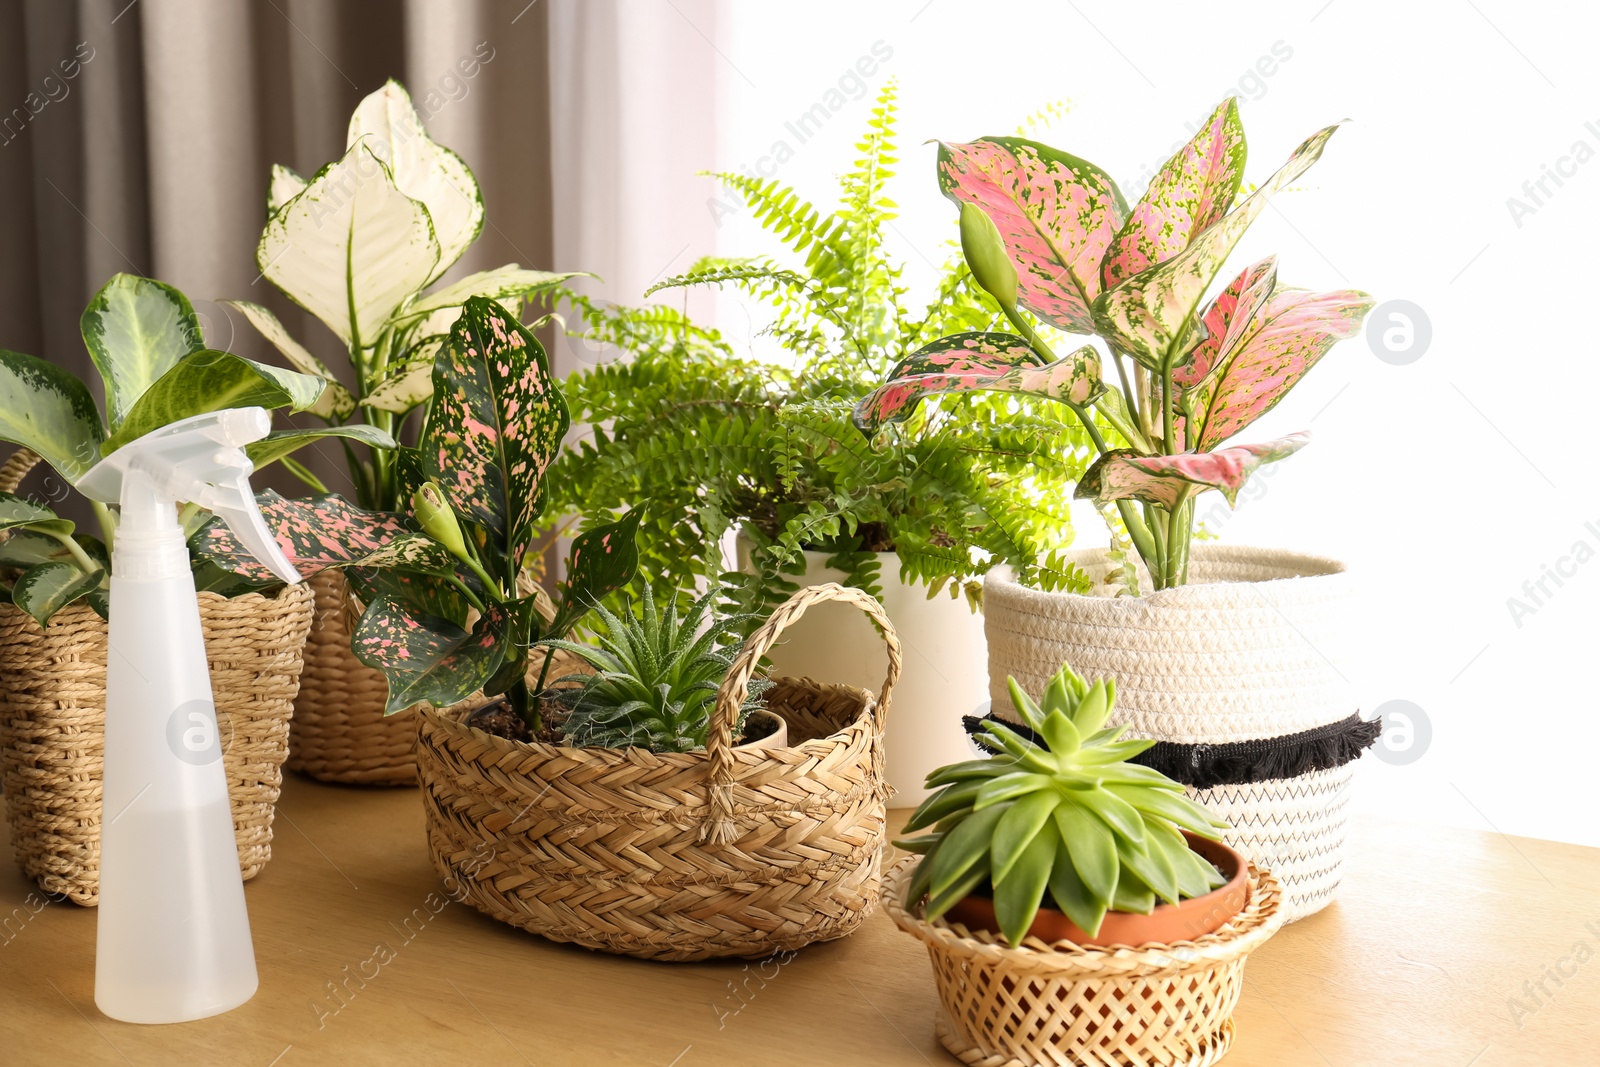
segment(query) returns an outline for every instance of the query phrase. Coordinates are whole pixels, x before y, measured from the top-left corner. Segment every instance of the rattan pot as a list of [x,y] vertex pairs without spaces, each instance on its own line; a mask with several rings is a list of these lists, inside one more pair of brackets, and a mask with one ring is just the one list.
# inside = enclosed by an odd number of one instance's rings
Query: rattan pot
[[1349,790],[1356,758],[1376,739],[1380,726],[1360,718],[1349,680],[1351,578],[1338,561],[1286,551],[1201,543],[1193,546],[1189,585],[1137,597],[1115,596],[1118,585],[1105,582],[1112,569],[1103,549],[1065,554],[1091,577],[1097,596],[1043,592],[1020,585],[1002,568],[989,573],[984,588],[992,706],[1012,720],[1005,679],[1011,675],[1029,692],[1038,693],[1064,661],[1085,677],[1114,677],[1118,689],[1112,724],[1129,724],[1129,737],[1154,738],[1160,743],[1136,759],[1185,784],[1189,795],[1232,825],[1224,840],[1254,862],[1271,868],[1283,885],[1285,919],[1292,922],[1329,904],[1342,877]]
[[[642,749],[577,748],[509,741],[463,724],[481,699],[441,710],[420,709],[418,760],[430,854],[454,894],[490,916],[553,940],[644,958],[685,961],[728,956],[755,958],[850,934],[875,908],[886,828],[882,728],[902,658],[893,630],[876,601],[858,590],[823,584],[797,592],[745,643],[719,693],[706,751],[654,754]],[[779,634],[811,605],[831,601],[851,602],[876,620],[889,650],[888,678],[878,699],[865,689],[783,678],[765,696],[767,707],[788,723],[788,745],[759,749],[733,747],[732,729],[746,685]]]
[[[88,906],[97,903],[108,626],[92,609],[80,602],[57,613],[46,630],[13,605],[0,605],[0,780],[3,784],[12,844],[19,866],[46,891]],[[221,733],[242,877],[253,878],[270,858],[273,817],[288,749],[289,724],[302,663],[302,651],[312,615],[312,593],[301,583],[269,595],[251,594],[230,599],[209,592],[198,595],[219,729]]]
[[963,1064],[983,1067],[1208,1067],[1224,1057],[1234,1037],[1232,1015],[1241,991],[1246,957],[1279,929],[1283,921],[1280,889],[1272,873],[1250,865],[1250,900],[1235,918],[1212,934],[1178,943],[1084,948],[1066,941],[1048,944],[1031,937],[1013,948],[997,935],[941,920],[929,922],[903,900],[916,862],[908,859],[891,870],[884,888],[884,908],[895,924],[927,945],[941,1005],[934,1025],[939,1042]]
[[349,597],[347,584],[340,570],[326,569],[306,580],[315,596],[315,613],[305,651],[305,661],[290,734],[289,769],[322,781],[349,784],[407,786],[416,784],[415,742],[417,730],[414,710],[408,709],[386,716],[387,682],[382,674],[358,661],[351,650],[352,623],[360,617]]

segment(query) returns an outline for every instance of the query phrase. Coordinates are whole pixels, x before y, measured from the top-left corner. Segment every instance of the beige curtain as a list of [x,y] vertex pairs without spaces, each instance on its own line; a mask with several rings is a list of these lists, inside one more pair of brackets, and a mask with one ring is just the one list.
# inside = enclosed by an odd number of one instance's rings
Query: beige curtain
[[[715,163],[718,74],[712,42],[725,22],[716,0],[102,0],[0,0],[0,346],[46,357],[98,384],[77,330],[81,308],[109,275],[121,271],[151,275],[178,286],[194,300],[213,346],[273,360],[258,338],[214,302],[233,297],[265,303],[334,366],[342,365],[332,336],[259,277],[254,257],[270,164],[283,163],[306,175],[342,154],[348,117],[358,100],[393,76],[408,86],[433,137],[463,155],[483,186],[489,222],[452,276],[508,262],[548,269],[588,269],[606,277],[597,295],[634,301],[656,276],[712,249],[714,234],[697,171]],[[337,447],[307,461],[331,486],[346,485]],[[583,350],[557,345],[557,368],[570,371]]]

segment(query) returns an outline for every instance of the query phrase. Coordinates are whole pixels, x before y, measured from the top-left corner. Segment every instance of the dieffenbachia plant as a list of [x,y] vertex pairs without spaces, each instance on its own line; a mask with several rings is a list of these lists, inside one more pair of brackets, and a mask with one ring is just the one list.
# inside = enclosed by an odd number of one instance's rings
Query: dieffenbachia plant
[[[428,138],[404,88],[393,80],[361,101],[350,120],[346,153],[307,180],[284,166],[273,166],[268,193],[268,218],[256,251],[261,273],[297,304],[324,322],[347,351],[356,387],[352,392],[326,364],[292,336],[272,312],[257,303],[227,300],[298,370],[328,381],[327,392],[313,413],[331,425],[370,424],[390,434],[430,397],[434,356],[467,299],[481,296],[515,305],[574,276],[527,269],[512,263],[429,290],[478,238],[486,218],[478,183],[462,158]],[[358,500],[366,507],[393,511],[403,503],[396,455],[374,449],[366,459],[345,448]],[[327,489],[303,466],[293,463],[293,471],[319,493]]]
[[[1241,237],[1272,197],[1304,173],[1319,157],[1336,127],[1323,128],[1298,147],[1285,166],[1236,205],[1247,150],[1235,99],[1229,98],[1164,166],[1131,212],[1109,174],[1085,160],[1022,138],[996,137],[939,146],[937,166],[941,189],[960,206],[962,248],[975,279],[996,301],[1017,332],[963,333],[941,339],[903,359],[855,411],[856,424],[869,435],[910,415],[924,396],[981,390],[1051,398],[1071,408],[1093,441],[1099,456],[1080,480],[1075,494],[1116,509],[1157,590],[1185,583],[1196,495],[1218,489],[1231,504],[1254,469],[1292,454],[1309,440],[1302,432],[1263,444],[1224,445],[1281,400],[1336,342],[1356,334],[1373,300],[1357,290],[1312,293],[1278,286],[1275,256],[1246,267],[1207,304],[1202,300]],[[1099,336],[1117,370],[1116,384],[1101,376],[1106,356],[1092,344],[1059,358],[1037,328],[1041,324],[1067,334]]]
[[[101,458],[141,436],[175,421],[223,408],[254,406],[300,411],[318,406],[326,388],[324,380],[207,348],[200,323],[189,300],[175,288],[147,278],[118,273],[92,299],[80,320],[82,336],[105,386],[106,408],[103,416],[85,383],[56,365],[29,355],[0,350],[0,438],[35,451],[67,484],[75,483]],[[8,597],[44,626],[58,610],[82,597],[105,616],[110,559],[117,519],[114,508],[92,501],[101,536],[78,533],[73,522],[58,517],[45,502],[0,493],[0,567],[23,569]],[[277,431],[245,448],[259,469],[320,438],[335,435],[385,449],[395,442],[376,426]],[[185,506],[185,524],[197,525],[204,515],[194,504]]]
[[[259,508],[282,548],[304,576],[327,567],[341,567],[366,608],[352,638],[353,652],[388,678],[390,713],[424,702],[443,707],[480,691],[506,696],[531,728],[539,725],[538,701],[550,665],[547,654],[532,690],[526,681],[533,642],[567,636],[600,599],[631,581],[637,564],[637,513],[588,530],[573,541],[564,584],[548,618],[539,610],[542,596],[522,575],[539,554],[537,533],[544,506],[541,482],[569,427],[568,409],[539,342],[506,308],[484,297],[468,298],[434,358],[431,374],[434,402],[417,447],[394,450],[405,510],[386,513],[360,509],[331,494],[294,501],[263,493]],[[225,524],[213,522],[198,533],[191,544],[198,557],[248,583],[267,584],[273,577],[240,546]]]
[[1007,678],[1017,716],[1041,742],[1036,744],[1002,723],[986,719],[978,739],[995,753],[990,758],[948,765],[930,773],[925,784],[934,791],[906,822],[906,833],[932,827],[930,834],[895,842],[897,846],[923,855],[909,885],[908,908],[927,897],[925,916],[934,920],[963,898],[988,886],[1002,933],[1013,946],[1020,943],[1047,898],[1082,930],[1095,937],[1108,910],[1149,914],[1158,901],[1170,904],[1202,895],[1224,883],[1219,871],[1190,848],[1181,831],[1216,840],[1227,826],[1184,795],[1182,785],[1152,769],[1127,762],[1157,742],[1120,739],[1127,726],[1106,728],[1116,694],[1110,679],[1089,684],[1064,664],[1037,702]]

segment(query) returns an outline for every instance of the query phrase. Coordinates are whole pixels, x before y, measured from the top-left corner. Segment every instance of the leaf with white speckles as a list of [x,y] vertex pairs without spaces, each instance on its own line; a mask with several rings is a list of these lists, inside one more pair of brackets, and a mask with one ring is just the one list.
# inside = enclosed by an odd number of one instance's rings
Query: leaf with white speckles
[[528,548],[543,505],[541,486],[543,475],[559,451],[569,424],[568,410],[540,342],[502,306],[482,297],[469,298],[433,368],[433,408],[418,450],[424,473],[444,490],[457,513],[481,525],[496,537],[499,551],[518,563]]

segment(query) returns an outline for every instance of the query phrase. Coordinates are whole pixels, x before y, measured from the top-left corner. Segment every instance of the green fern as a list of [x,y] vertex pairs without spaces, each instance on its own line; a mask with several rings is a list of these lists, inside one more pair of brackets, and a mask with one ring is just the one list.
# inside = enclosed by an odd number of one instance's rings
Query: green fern
[[[803,264],[762,258],[708,257],[649,291],[703,285],[734,286],[772,314],[766,332],[791,358],[779,365],[737,355],[724,337],[661,305],[630,309],[574,299],[589,338],[621,348],[632,358],[574,374],[565,389],[575,422],[595,428],[566,451],[550,472],[546,489],[555,505],[597,524],[635,504],[641,513],[639,582],[686,607],[695,588],[719,587],[723,610],[748,617],[763,614],[795,589],[809,550],[824,552],[851,584],[877,594],[885,577],[876,549],[894,548],[901,578],[976,604],[982,574],[997,563],[1011,564],[1025,580],[1053,589],[1087,589],[1087,578],[1059,555],[1071,540],[1070,491],[1092,454],[1084,429],[1048,403],[988,393],[926,401],[907,422],[884,430],[875,449],[850,423],[850,410],[900,358],[929,341],[959,331],[1005,328],[999,307],[974,283],[955,246],[928,301],[908,303],[901,266],[884,247],[897,206],[885,194],[898,161],[893,83],[876,99],[854,164],[841,176],[841,204],[827,216],[778,181],[719,174],[778,243]],[[727,567],[723,546],[734,529],[742,533],[744,558]]]

